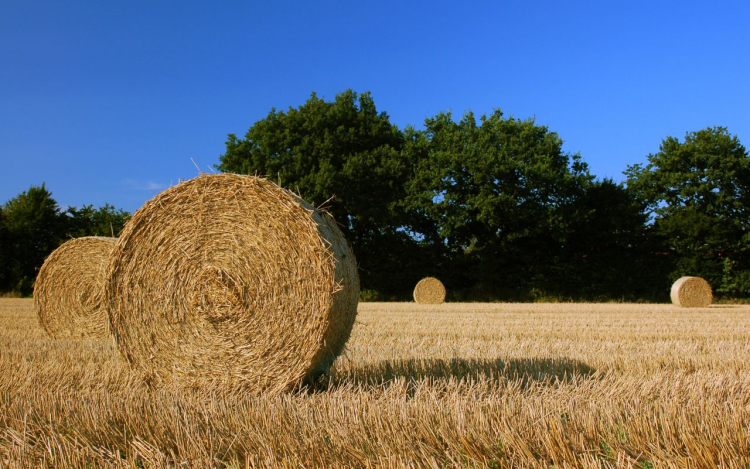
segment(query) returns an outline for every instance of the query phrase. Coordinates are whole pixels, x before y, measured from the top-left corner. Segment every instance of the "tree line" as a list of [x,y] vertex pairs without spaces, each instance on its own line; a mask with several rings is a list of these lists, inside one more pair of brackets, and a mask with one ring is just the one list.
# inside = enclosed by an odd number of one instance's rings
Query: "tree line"
[[721,126],[688,132],[683,140],[667,136],[645,165],[627,166],[625,183],[595,178],[579,154],[564,153],[560,136],[531,119],[506,118],[500,110],[478,117],[469,111],[457,120],[447,111],[425,120],[423,129],[396,127],[385,112],[378,112],[371,95],[347,90],[328,102],[313,94],[303,105],[283,111],[273,110],[251,126],[243,139],[231,133],[217,168],[222,171],[268,176],[331,212],[352,244],[360,267],[363,298],[383,300],[409,300],[414,284],[424,276],[436,276],[445,283],[451,300],[480,301],[505,300],[599,300],[666,301],[671,284],[684,274],[705,277],[719,296],[741,298],[750,292],[750,232],[750,157],[740,141]]
[[[438,276],[447,287],[449,301],[613,300],[666,301],[673,280],[685,275],[698,275],[709,281],[718,297],[743,298],[750,294],[750,213],[750,157],[740,141],[721,126],[688,132],[683,140],[667,136],[645,165],[637,164],[625,168],[625,183],[596,178],[580,155],[563,152],[561,136],[531,119],[506,118],[500,110],[478,117],[469,111],[457,120],[447,111],[425,120],[423,128],[397,128],[385,112],[378,112],[371,94],[347,90],[328,102],[313,94],[303,105],[283,111],[273,110],[252,125],[243,139],[230,133],[216,169],[232,173],[266,175],[332,214],[351,243],[359,264],[363,300],[408,300],[417,281],[426,276]],[[60,209],[44,186],[31,188],[0,208],[0,290],[30,293],[35,275],[46,256],[64,240],[77,236],[118,234],[130,214],[110,206]]]
[[33,289],[33,284],[39,269],[48,255],[66,240],[84,236],[118,236],[130,214],[105,203],[104,207],[95,208],[91,205],[61,209],[43,183],[41,186],[34,186],[0,206],[0,292],[11,292],[25,296],[30,295]]

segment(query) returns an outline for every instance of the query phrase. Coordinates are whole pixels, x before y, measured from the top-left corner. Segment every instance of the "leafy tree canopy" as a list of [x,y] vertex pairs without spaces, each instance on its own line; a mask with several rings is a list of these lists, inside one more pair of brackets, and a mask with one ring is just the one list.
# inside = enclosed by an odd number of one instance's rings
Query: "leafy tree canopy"
[[66,231],[69,237],[74,238],[85,236],[113,236],[117,237],[130,217],[129,213],[121,209],[118,209],[106,203],[103,207],[95,208],[91,205],[85,205],[80,208],[74,207],[69,207],[66,212],[68,226]]
[[748,263],[750,216],[750,159],[744,146],[723,127],[713,127],[686,134],[683,142],[671,136],[663,140],[658,153],[648,155],[648,164],[629,166],[626,172],[628,188],[648,205],[652,213],[656,231],[663,235],[675,254],[676,268],[672,274],[673,279],[683,275],[697,275],[705,277],[714,288],[735,280],[723,277],[727,269],[740,275],[750,267]]
[[570,204],[564,217],[568,230],[562,238],[562,256],[550,263],[554,267],[546,279],[553,284],[547,286],[547,290],[556,291],[561,295],[570,298],[584,298],[598,300],[616,299],[625,300],[645,299],[663,301],[670,285],[661,252],[663,247],[648,225],[645,204],[634,197],[622,183],[616,183],[609,178],[588,184],[574,203]]
[[42,264],[46,256],[59,245],[64,235],[65,225],[59,207],[43,183],[41,186],[34,186],[7,202],[3,207],[3,223],[6,234],[5,244],[0,247],[9,264],[6,280],[12,285],[5,285],[5,289],[12,289],[26,294],[30,293],[38,269]]
[[369,93],[358,94],[349,90],[335,96],[335,101],[327,102],[313,94],[304,105],[284,111],[271,110],[267,117],[252,125],[243,140],[230,133],[226,145],[226,153],[220,156],[219,171],[261,175],[280,180],[281,185],[298,191],[302,197],[316,204],[326,204],[347,233],[356,236],[363,235],[362,230],[392,229],[393,224],[391,206],[402,190],[405,169],[398,155],[403,137],[397,127],[391,124],[386,114],[377,112],[373,99]]
[[[456,123],[450,113],[443,113],[426,120],[424,132],[408,130],[404,152],[414,166],[413,178],[408,182],[406,208],[429,220],[436,226],[438,237],[452,254],[473,262],[474,279],[456,279],[457,283],[486,283],[491,289],[501,285],[521,285],[516,279],[528,278],[533,268],[548,264],[545,260],[536,258],[559,246],[559,238],[565,230],[564,209],[592,179],[579,155],[570,155],[562,152],[562,141],[557,134],[529,119],[504,118],[501,110],[482,116],[478,122],[473,113],[467,113]],[[421,222],[422,227],[430,224]]]
[[63,242],[70,238],[86,236],[118,236],[130,215],[109,205],[96,209],[91,204],[81,208],[69,207],[66,211],[62,211],[44,184],[23,192],[0,207],[0,291],[12,291],[26,295],[31,294],[36,276],[46,257]]
[[414,284],[423,276],[435,275],[444,280],[455,299],[531,299],[546,295],[575,298],[665,299],[660,295],[679,274],[701,275],[727,295],[750,294],[748,186],[748,155],[740,143],[721,126],[687,134],[684,143],[671,137],[664,140],[658,153],[649,156],[649,164],[627,167],[627,185],[595,180],[579,155],[563,152],[560,136],[531,119],[505,118],[500,109],[478,118],[469,111],[457,121],[446,111],[425,120],[423,129],[408,127],[401,132],[383,112],[378,112],[370,94],[347,90],[328,102],[313,94],[303,105],[283,111],[274,110],[250,127],[244,138],[229,134],[218,170],[266,176],[297,192],[304,198],[331,211],[352,244],[360,266],[362,285],[371,299],[407,299]]

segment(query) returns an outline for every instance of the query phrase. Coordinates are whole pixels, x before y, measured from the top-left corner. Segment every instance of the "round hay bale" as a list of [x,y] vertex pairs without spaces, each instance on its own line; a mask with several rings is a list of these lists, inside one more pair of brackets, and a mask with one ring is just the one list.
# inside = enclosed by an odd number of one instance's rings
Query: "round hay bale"
[[106,281],[106,270],[110,256],[116,244],[116,238],[100,237],[81,237],[65,242],[50,254],[44,262],[35,281],[33,295],[34,305],[40,324],[52,338],[73,337],[96,337],[103,338],[108,336],[108,319],[104,301],[104,288]]
[[677,280],[673,285],[671,291],[671,300],[674,305],[685,307],[708,307],[712,302],[712,289],[707,281],[699,277],[686,276]]
[[112,331],[122,355],[154,385],[169,382],[188,387],[219,390],[249,390],[257,393],[289,391],[304,379],[326,373],[348,339],[355,320],[359,294],[359,279],[354,255],[333,219],[290,192],[263,178],[228,174],[204,175],[169,188],[146,203],[127,223],[111,258],[106,294]]
[[413,294],[414,300],[416,303],[423,304],[441,304],[445,301],[446,291],[444,286],[441,281],[433,277],[428,277],[419,281],[415,287]]

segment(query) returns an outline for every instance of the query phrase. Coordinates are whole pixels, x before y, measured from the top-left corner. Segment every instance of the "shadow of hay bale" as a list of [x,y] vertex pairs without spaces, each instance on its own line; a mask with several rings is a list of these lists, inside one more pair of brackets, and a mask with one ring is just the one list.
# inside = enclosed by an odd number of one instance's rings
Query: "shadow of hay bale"
[[496,382],[514,380],[520,380],[523,387],[535,383],[546,383],[551,385],[567,381],[575,377],[594,377],[596,370],[582,361],[564,358],[484,359],[471,359],[453,358],[451,359],[422,359],[388,360],[342,370],[334,369],[330,376],[320,379],[314,383],[306,383],[316,390],[323,390],[333,387],[348,385],[370,387],[379,387],[396,380],[405,379],[414,381],[427,380],[454,379],[460,381],[474,379]]

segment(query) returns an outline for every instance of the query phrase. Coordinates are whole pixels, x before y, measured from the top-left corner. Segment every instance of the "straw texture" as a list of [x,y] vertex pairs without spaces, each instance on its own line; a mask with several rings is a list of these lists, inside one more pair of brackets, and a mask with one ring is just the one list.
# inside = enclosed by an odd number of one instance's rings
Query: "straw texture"
[[712,289],[707,281],[699,277],[686,276],[677,280],[673,285],[671,291],[671,300],[674,305],[685,307],[707,307],[713,302]]
[[230,390],[240,389],[258,392],[278,392],[291,389],[302,380],[325,373],[342,350],[354,324],[359,296],[359,279],[353,253],[332,218],[265,178],[225,174],[201,176],[181,183],[157,195],[137,211],[125,227],[111,259],[106,294],[113,335],[124,357],[155,384],[177,381],[182,386]]
[[52,338],[74,337],[96,337],[103,338],[108,336],[108,318],[103,300],[107,264],[116,242],[116,238],[98,237],[83,237],[66,241],[48,256],[42,266],[35,281],[33,295],[34,305],[40,324]]
[[445,301],[446,291],[443,284],[437,279],[433,277],[428,277],[419,281],[416,286],[413,293],[414,301],[420,304],[441,304]]

